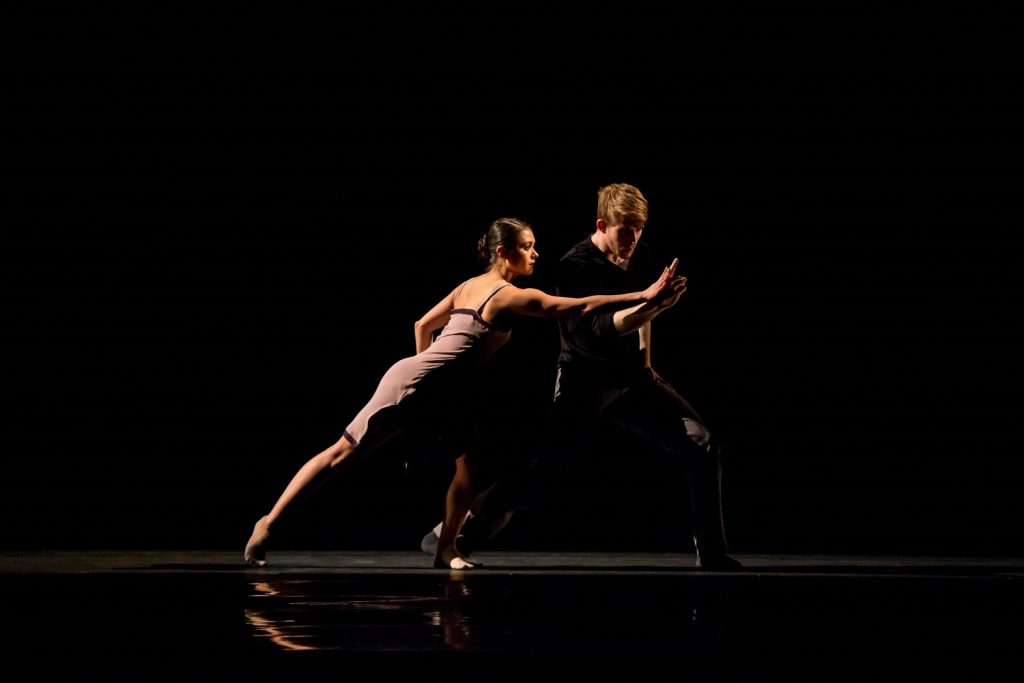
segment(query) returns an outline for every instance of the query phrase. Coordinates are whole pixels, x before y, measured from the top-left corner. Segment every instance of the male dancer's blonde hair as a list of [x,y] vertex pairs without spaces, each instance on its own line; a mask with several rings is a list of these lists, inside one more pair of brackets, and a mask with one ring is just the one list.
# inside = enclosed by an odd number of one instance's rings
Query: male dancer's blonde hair
[[611,225],[631,223],[637,223],[641,226],[646,224],[648,217],[648,202],[639,189],[633,185],[622,183],[614,183],[599,188],[598,193],[597,218],[602,220]]

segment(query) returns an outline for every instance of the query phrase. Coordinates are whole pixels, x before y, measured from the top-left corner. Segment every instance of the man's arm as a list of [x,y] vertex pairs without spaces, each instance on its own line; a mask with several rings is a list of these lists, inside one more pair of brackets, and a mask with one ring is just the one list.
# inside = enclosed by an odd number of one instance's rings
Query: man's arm
[[[672,279],[661,295],[653,300],[645,302],[639,305],[617,311],[613,314],[612,319],[615,331],[621,335],[627,334],[638,330],[649,324],[659,313],[675,305],[686,289],[686,278],[681,276]],[[643,345],[643,332],[640,337]],[[649,329],[647,335],[649,341]]]
[[[621,336],[636,331],[659,314],[676,303],[686,287],[686,278],[673,274],[678,262],[676,259],[668,269],[670,280],[655,299],[636,305],[614,311],[600,311],[587,317],[568,320],[567,325],[574,334],[585,329],[587,336],[596,337]],[[579,297],[602,291],[603,287],[592,269],[578,263],[559,263],[557,290],[560,296]]]

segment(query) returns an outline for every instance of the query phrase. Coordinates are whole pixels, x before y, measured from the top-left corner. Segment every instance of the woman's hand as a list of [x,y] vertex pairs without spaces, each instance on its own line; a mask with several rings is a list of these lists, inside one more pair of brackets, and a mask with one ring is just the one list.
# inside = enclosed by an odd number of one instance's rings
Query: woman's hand
[[659,278],[641,293],[642,297],[645,301],[654,301],[665,292],[666,288],[673,289],[678,288],[673,286],[680,279],[685,283],[685,278],[677,278],[673,277],[678,264],[678,258],[675,258],[669,266],[665,268]]

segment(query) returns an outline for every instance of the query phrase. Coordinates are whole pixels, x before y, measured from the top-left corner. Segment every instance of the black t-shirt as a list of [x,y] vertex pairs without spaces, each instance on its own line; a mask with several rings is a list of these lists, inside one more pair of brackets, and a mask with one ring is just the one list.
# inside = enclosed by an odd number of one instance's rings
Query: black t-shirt
[[[644,370],[644,354],[639,345],[639,331],[620,336],[614,329],[613,312],[636,304],[622,304],[604,307],[584,317],[559,317],[560,351],[558,363],[561,374],[608,386],[624,385],[636,378]],[[645,243],[639,242],[625,268],[612,264],[588,237],[573,247],[560,259],[556,273],[556,291],[560,296],[577,297],[599,294],[617,294],[644,290],[655,279],[652,256]]]

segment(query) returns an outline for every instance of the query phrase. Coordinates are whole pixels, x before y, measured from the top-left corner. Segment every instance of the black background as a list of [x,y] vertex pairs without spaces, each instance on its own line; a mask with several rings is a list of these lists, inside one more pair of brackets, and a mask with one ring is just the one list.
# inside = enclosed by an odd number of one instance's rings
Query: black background
[[[109,17],[63,12],[8,24],[7,192],[3,237],[5,393],[0,548],[239,548],[300,463],[334,441],[392,362],[413,352],[412,322],[475,268],[475,240],[497,216],[518,216],[534,226],[542,259],[527,285],[549,289],[557,257],[593,229],[596,188],[611,181],[638,184],[651,203],[646,239],[667,262],[678,255],[691,286],[681,303],[654,324],[654,366],[694,402],[726,443],[726,517],[735,551],[1021,555],[1020,449],[1017,206],[1020,200],[1019,73],[1009,58],[1015,18],[973,15],[969,21],[804,14],[714,17],[623,14],[611,4],[582,17],[508,11],[485,17],[468,10],[278,16],[269,10],[224,6],[203,17],[154,12]],[[684,490],[674,474],[631,450],[599,455],[579,487],[521,516],[496,547],[688,551]],[[448,463],[430,445],[399,441],[308,506],[280,543],[297,547],[411,549],[440,515]],[[552,384],[557,335],[553,320],[524,320],[490,369],[506,442],[529,447]]]

